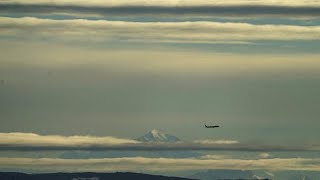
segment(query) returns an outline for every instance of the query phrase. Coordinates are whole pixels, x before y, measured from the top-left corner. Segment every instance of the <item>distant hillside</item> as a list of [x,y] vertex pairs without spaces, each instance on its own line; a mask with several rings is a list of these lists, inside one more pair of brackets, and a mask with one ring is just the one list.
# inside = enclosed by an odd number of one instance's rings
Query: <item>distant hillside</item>
[[164,176],[152,175],[136,173],[82,173],[59,173],[37,174],[29,174],[10,172],[0,172],[0,180],[131,180],[135,179],[142,180],[188,180],[187,178],[169,177]]

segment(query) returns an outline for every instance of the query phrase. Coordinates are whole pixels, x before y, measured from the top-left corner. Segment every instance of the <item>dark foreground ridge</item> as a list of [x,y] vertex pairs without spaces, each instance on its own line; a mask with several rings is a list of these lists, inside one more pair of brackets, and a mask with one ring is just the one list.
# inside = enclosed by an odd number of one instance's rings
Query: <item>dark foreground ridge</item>
[[191,179],[175,177],[169,177],[157,175],[153,175],[137,173],[118,172],[116,173],[58,173],[36,174],[30,174],[11,172],[0,172],[0,180],[131,180],[135,179],[144,180],[191,180]]

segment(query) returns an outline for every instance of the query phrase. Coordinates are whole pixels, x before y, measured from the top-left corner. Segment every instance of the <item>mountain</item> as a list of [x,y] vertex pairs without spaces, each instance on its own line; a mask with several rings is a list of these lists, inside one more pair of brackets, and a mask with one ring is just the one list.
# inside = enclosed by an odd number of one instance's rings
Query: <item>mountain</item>
[[187,178],[171,177],[155,175],[144,174],[136,173],[125,173],[127,172],[119,173],[121,172],[113,173],[59,173],[37,174],[29,174],[10,172],[0,172],[0,179],[3,180],[111,180],[109,179],[116,180],[130,180],[134,179],[145,180],[188,180]]
[[168,134],[165,133],[159,130],[153,129],[143,136],[140,137],[135,140],[137,140],[143,142],[163,142],[172,143],[181,141],[180,139],[175,136]]

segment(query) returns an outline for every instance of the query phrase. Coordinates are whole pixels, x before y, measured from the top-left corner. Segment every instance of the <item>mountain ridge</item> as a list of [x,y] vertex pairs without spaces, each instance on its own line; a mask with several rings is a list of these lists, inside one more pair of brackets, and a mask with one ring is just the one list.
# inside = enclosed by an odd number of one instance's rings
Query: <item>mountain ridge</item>
[[52,173],[34,174],[30,174],[15,172],[0,172],[0,179],[3,180],[45,180],[98,180],[110,180],[108,179],[117,180],[130,180],[134,179],[145,180],[193,180],[189,178],[173,177],[157,175],[153,175],[140,173],[122,172],[108,173],[95,173],[91,172],[73,173]]

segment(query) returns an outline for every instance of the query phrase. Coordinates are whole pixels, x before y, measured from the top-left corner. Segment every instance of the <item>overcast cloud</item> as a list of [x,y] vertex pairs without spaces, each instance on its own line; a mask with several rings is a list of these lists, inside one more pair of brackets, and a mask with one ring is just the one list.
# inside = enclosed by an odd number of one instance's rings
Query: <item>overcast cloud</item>
[[[121,0],[0,0],[0,130],[0,169],[19,169],[45,171],[141,171],[167,171],[221,169],[242,169],[301,170],[320,171],[320,160],[317,153],[320,149],[318,138],[320,95],[319,73],[320,21],[320,1],[310,0]],[[184,140],[176,143],[146,143],[133,140],[153,128],[163,129]],[[159,153],[156,157],[188,151],[191,156],[178,157],[200,157],[183,159],[132,157],[146,152],[150,154]],[[74,152],[103,155],[86,157],[117,157],[101,159],[55,159],[51,157],[69,157],[59,155]],[[204,129],[203,124],[222,125],[216,129]],[[129,159],[124,152],[132,153]],[[201,154],[193,155],[197,150]]]

